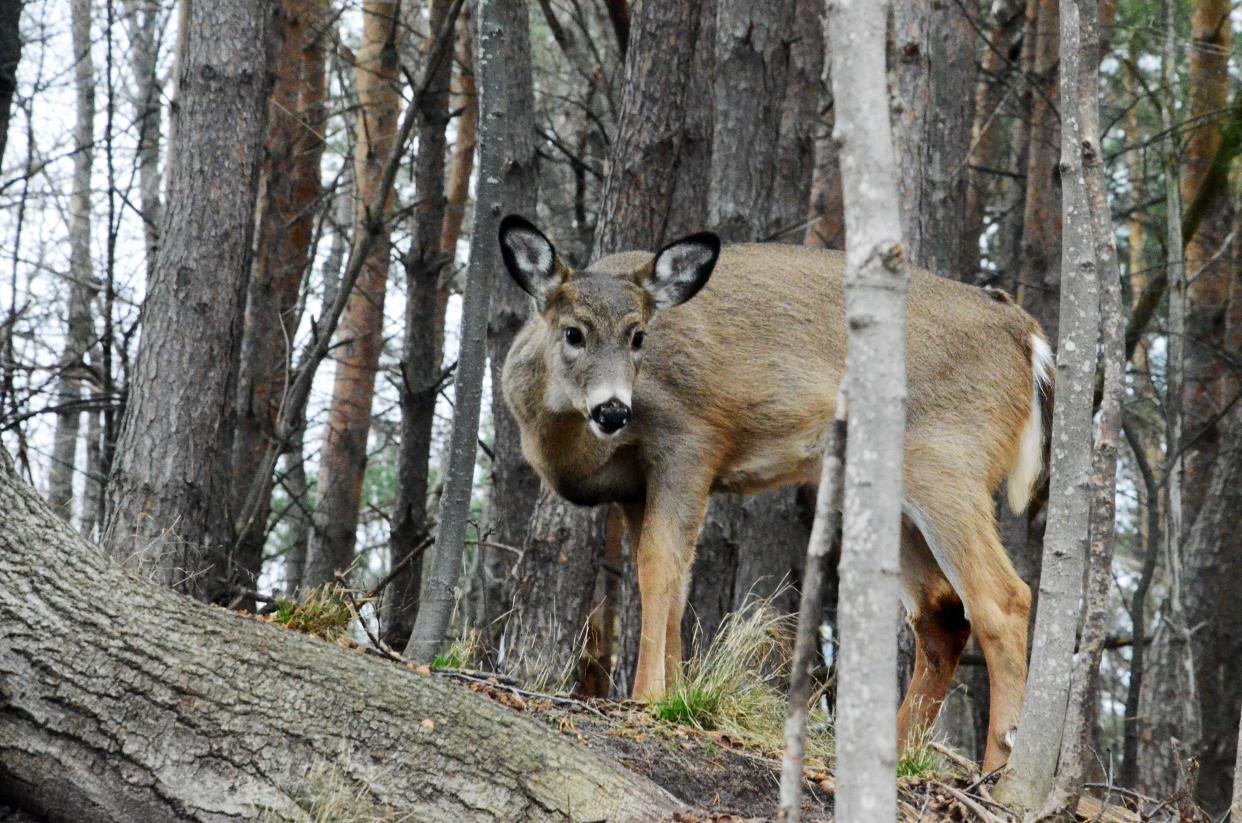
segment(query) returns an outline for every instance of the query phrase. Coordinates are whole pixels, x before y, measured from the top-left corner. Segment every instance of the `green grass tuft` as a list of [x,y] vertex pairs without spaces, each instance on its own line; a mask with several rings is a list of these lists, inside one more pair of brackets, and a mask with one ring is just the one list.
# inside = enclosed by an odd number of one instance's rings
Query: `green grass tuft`
[[[670,686],[664,698],[652,705],[652,713],[662,721],[720,733],[774,752],[784,749],[783,729],[788,710],[787,680],[791,657],[796,615],[779,614],[766,603],[761,602],[727,617],[716,637],[704,652],[687,662],[681,677]],[[823,711],[813,710],[808,727],[807,754],[813,757],[829,757],[833,749],[831,725]]]

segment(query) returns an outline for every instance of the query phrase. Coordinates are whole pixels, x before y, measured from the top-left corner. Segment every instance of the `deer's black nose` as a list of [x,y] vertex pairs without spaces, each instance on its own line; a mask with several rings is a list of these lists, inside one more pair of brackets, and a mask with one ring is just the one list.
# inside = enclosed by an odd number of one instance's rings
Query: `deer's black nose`
[[631,410],[627,405],[615,398],[609,400],[594,407],[591,412],[591,417],[605,433],[611,434],[623,428],[628,422],[631,416]]

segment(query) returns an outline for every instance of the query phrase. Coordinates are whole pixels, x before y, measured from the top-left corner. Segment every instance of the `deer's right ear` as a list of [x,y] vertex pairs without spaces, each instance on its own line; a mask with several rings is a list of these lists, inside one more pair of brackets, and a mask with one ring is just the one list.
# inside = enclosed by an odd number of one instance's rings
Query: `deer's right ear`
[[521,215],[511,214],[502,219],[498,234],[502,256],[507,270],[517,284],[535,299],[541,309],[546,305],[547,297],[563,280],[555,248],[544,234]]

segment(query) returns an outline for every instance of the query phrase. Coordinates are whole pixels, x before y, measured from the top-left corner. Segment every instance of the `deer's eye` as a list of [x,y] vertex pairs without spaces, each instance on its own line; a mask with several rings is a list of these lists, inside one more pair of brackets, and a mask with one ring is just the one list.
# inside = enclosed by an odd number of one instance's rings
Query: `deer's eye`
[[642,348],[645,338],[645,333],[642,331],[637,331],[634,335],[631,342],[632,349],[636,351]]
[[565,340],[570,347],[579,348],[585,344],[585,339],[583,333],[579,328],[573,327],[566,327],[563,333]]

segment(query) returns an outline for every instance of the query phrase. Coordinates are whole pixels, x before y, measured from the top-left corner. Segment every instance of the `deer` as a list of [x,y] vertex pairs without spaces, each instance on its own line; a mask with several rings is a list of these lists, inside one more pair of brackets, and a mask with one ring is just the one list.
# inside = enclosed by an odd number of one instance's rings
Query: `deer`
[[[843,252],[779,244],[723,244],[707,231],[675,240],[654,253],[633,250],[603,257],[578,272],[567,266],[545,234],[521,215],[508,215],[499,224],[499,249],[506,271],[535,304],[504,361],[503,398],[519,424],[523,455],[547,485],[574,505],[618,504],[636,560],[642,615],[634,699],[656,701],[675,683],[682,666],[681,626],[697,539],[712,492],[754,493],[790,485],[816,486],[845,368],[847,337]],[[992,500],[1003,482],[1013,511],[1024,511],[1043,472],[1046,403],[1052,380],[1052,353],[1038,322],[999,290],[966,285],[911,266],[907,298],[907,418],[904,449],[901,597],[916,639],[915,671],[898,713],[898,735],[903,747],[935,720],[971,633],[981,644],[990,683],[989,728],[983,768],[989,772],[1007,762],[1024,697],[1030,593],[999,540]]]

